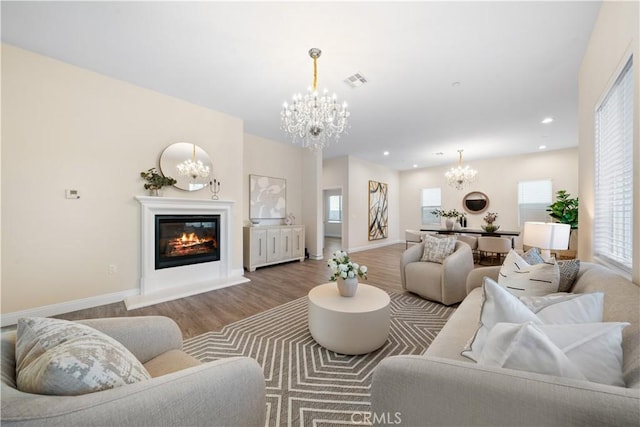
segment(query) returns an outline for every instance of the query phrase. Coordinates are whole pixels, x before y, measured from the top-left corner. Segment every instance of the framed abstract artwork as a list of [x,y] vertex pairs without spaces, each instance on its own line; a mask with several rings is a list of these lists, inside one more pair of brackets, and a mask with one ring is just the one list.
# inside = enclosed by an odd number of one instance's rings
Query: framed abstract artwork
[[370,180],[368,189],[369,193],[369,210],[368,233],[368,239],[369,241],[387,238],[388,232],[388,210],[387,185],[388,184]]
[[250,219],[282,219],[286,217],[286,179],[255,175],[249,175],[250,189]]

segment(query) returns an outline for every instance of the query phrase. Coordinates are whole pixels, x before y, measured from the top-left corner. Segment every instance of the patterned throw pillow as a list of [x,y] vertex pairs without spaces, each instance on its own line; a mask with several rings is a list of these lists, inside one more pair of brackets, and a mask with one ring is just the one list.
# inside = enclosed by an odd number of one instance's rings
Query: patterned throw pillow
[[539,250],[536,248],[531,248],[526,252],[522,255],[522,259],[528,263],[530,265],[534,265],[544,263],[545,260],[542,257]]
[[16,348],[16,373],[18,389],[24,392],[51,395],[79,395],[112,388],[152,378],[142,364],[118,341],[88,326],[68,321],[48,318],[24,318],[18,320]]
[[[563,260],[557,261],[560,272],[560,279],[558,292],[570,292],[577,277],[580,267],[580,261],[577,259],[571,259],[569,260]],[[537,248],[532,248],[522,255],[522,259],[526,261],[530,265],[534,265],[544,263],[544,260]]]
[[571,259],[569,260],[561,260],[557,262],[559,267],[560,273],[560,279],[558,292],[570,292],[576,279],[579,272],[580,266],[580,259]]
[[444,259],[445,259],[454,252],[456,240],[458,239],[454,236],[449,236],[441,238],[428,235],[426,235],[424,239],[424,252],[421,261],[428,262],[443,263]]
[[530,295],[531,296],[540,296],[550,294],[558,291],[560,276],[559,268],[554,258],[544,263],[535,265],[530,265],[525,261],[512,249],[508,254],[500,270],[498,281],[500,285],[516,296]]

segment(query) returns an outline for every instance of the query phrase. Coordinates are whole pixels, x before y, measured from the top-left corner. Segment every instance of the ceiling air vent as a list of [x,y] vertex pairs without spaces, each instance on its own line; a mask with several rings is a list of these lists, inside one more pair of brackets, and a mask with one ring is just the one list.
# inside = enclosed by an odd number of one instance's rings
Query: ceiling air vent
[[344,79],[344,82],[348,84],[351,88],[356,88],[363,85],[367,83],[367,79],[360,73],[356,73]]

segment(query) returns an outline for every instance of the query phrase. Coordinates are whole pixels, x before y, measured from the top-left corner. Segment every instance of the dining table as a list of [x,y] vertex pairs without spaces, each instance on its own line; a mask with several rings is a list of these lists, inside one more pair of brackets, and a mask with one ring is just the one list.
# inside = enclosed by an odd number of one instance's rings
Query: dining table
[[513,249],[515,246],[515,237],[520,236],[520,231],[501,230],[499,229],[493,232],[488,232],[482,229],[462,228],[455,229],[451,229],[439,227],[424,227],[419,229],[422,232],[433,232],[439,234],[472,234],[484,236],[495,237],[509,236],[511,239]]

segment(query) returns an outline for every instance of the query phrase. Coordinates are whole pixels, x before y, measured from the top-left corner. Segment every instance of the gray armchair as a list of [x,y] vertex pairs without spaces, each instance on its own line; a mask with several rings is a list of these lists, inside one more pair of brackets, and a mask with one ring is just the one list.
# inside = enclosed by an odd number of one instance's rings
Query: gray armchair
[[174,321],[164,316],[96,319],[78,322],[92,327],[116,339],[131,351],[145,366],[153,379],[98,392],[77,396],[55,396],[24,393],[16,389],[15,366],[16,331],[2,334],[1,343],[2,382],[1,387],[1,425],[6,426],[238,426],[264,426],[266,414],[265,385],[262,369],[255,360],[243,357],[230,358],[203,364],[182,351],[182,335]]
[[442,264],[420,261],[424,250],[424,242],[411,247],[403,253],[400,264],[401,282],[403,289],[417,294],[427,299],[440,302],[446,305],[450,305],[462,301],[466,296],[466,279],[468,274],[474,267],[473,255],[469,245],[457,240],[454,251]]

